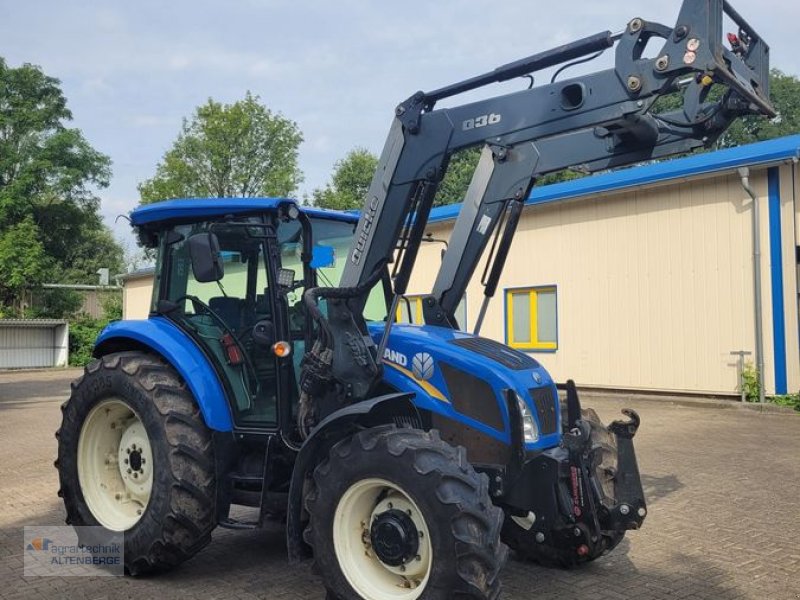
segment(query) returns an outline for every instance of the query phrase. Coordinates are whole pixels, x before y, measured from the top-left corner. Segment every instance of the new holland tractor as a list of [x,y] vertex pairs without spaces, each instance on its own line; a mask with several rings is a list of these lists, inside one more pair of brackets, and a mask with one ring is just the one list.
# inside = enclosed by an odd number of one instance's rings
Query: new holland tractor
[[[136,208],[130,218],[142,244],[157,253],[151,313],[147,320],[114,322],[99,335],[91,362],[63,406],[57,465],[68,524],[101,526],[124,535],[126,571],[132,575],[171,569],[208,545],[214,527],[256,528],[268,521],[284,522],[291,561],[312,557],[330,596],[343,599],[497,598],[508,545],[521,556],[549,565],[574,566],[596,559],[619,544],[626,531],[639,528],[648,514],[632,442],[640,421],[633,411],[606,428],[591,409],[582,409],[573,382],[558,386],[535,357],[478,335],[486,307],[497,286],[524,202],[537,177],[573,166],[590,173],[710,146],[740,115],[775,115],[768,98],[768,47],[750,26],[723,0],[685,0],[674,28],[633,18],[621,33],[604,32],[521,60],[433,92],[419,92],[397,106],[389,136],[360,216],[303,207],[288,199],[236,198],[173,200]],[[433,290],[423,301],[424,324],[395,324],[437,189],[453,153],[473,146],[484,149],[448,244]],[[437,108],[439,100],[562,64],[562,69],[613,47],[616,53],[612,68],[449,108]],[[456,309],[481,259],[485,258],[484,298],[473,333],[457,322]],[[656,101],[669,94],[683,99],[679,109],[659,112]],[[723,41],[724,14],[739,28]],[[662,46],[654,57],[642,55],[652,38]],[[254,507],[248,522],[234,506]]]

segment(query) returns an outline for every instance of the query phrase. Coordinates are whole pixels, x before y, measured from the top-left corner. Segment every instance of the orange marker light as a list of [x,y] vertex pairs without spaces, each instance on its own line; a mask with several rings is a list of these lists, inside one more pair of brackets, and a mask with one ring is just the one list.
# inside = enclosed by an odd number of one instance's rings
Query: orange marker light
[[272,345],[273,354],[279,358],[283,358],[288,357],[291,353],[292,349],[290,343],[286,341],[279,341]]

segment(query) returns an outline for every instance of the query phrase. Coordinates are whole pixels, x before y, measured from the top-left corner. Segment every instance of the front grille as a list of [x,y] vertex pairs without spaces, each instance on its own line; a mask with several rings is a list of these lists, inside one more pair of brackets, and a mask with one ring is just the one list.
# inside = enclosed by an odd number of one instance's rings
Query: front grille
[[526,354],[520,352],[493,340],[480,337],[465,337],[463,338],[451,340],[450,343],[461,347],[491,359],[513,370],[519,370],[534,369],[540,366],[536,360]]
[[557,429],[557,415],[556,410],[557,396],[554,390],[550,387],[537,388],[529,389],[529,393],[534,403],[541,432],[544,435],[555,433]]
[[495,429],[502,431],[504,427],[503,420],[496,396],[490,384],[472,374],[456,368],[442,361],[439,365],[448,389],[450,402],[457,411]]

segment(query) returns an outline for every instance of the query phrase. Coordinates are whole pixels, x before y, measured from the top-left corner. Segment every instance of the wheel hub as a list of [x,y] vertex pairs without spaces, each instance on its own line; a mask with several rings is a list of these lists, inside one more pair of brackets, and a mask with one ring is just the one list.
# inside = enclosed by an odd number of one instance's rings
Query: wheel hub
[[405,564],[418,555],[419,546],[419,536],[417,527],[408,514],[396,509],[391,509],[378,515],[373,522],[370,531],[370,539],[372,547],[376,555],[383,563],[395,567]]
[[153,459],[150,441],[142,421],[129,405],[117,398],[109,398],[98,403],[89,413],[82,424],[77,455],[79,484],[89,509],[100,524],[113,531],[125,531],[137,523],[146,509],[151,495],[153,483]]

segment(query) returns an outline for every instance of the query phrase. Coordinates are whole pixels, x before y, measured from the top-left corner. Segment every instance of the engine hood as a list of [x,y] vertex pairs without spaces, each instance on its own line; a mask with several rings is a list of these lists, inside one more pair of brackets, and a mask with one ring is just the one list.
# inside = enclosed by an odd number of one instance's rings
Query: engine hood
[[[554,430],[560,430],[560,423],[557,398],[553,380],[543,366],[530,356],[490,339],[437,326],[396,324],[392,329],[384,355],[384,380],[399,391],[415,392],[415,403],[423,408],[452,416],[473,427],[504,441],[510,439],[505,390],[512,389],[525,399],[538,419],[543,438],[556,437],[547,441],[551,444],[559,436]],[[369,328],[372,337],[377,344],[383,333],[383,323],[373,323]],[[535,400],[534,395],[540,388],[545,395],[547,406],[540,410],[541,398]]]

